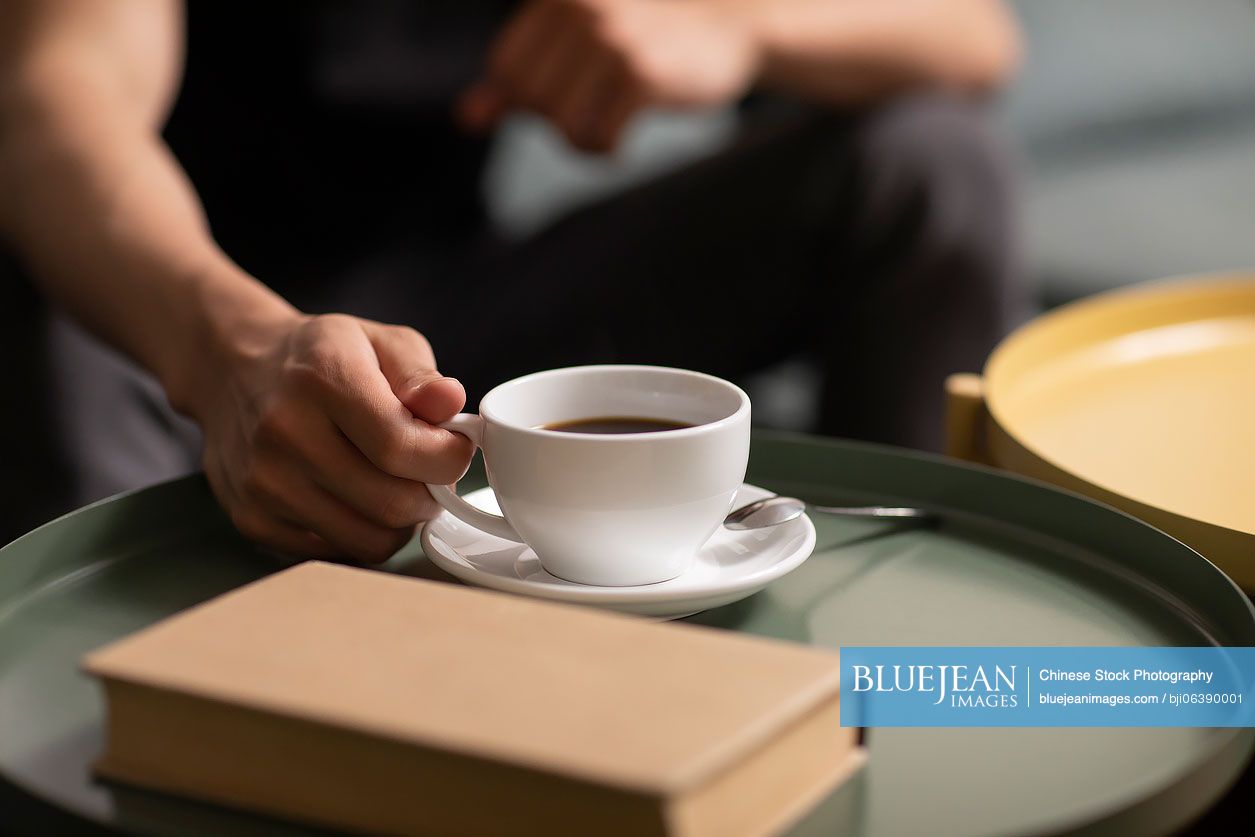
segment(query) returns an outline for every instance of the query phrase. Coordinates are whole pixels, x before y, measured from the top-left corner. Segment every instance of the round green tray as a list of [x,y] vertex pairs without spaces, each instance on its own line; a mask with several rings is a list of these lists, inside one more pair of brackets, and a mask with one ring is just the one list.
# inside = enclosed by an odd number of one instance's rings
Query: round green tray
[[[1119,512],[1034,482],[934,457],[851,443],[762,434],[755,436],[748,479],[757,484],[820,502],[915,503],[952,510],[937,530],[886,530],[883,524],[815,518],[819,542],[813,558],[760,594],[688,621],[820,645],[1255,645],[1255,612],[1243,594],[1215,567],[1179,542]],[[72,828],[160,834],[297,834],[307,829],[160,795],[95,783],[88,769],[101,744],[102,699],[95,685],[76,670],[83,652],[276,569],[276,564],[238,538],[216,507],[202,478],[193,477],[114,498],[68,515],[0,549],[0,825],[20,833],[64,833]],[[876,729],[869,732],[870,764],[795,827],[797,835],[998,835],[1051,833],[1152,834],[1171,832],[1203,812],[1233,782],[1251,756],[1255,730],[1171,729]],[[447,579],[422,557],[416,541],[385,566],[390,571]],[[484,484],[481,470],[464,479],[464,488]],[[414,805],[422,805],[422,787],[414,787]]]

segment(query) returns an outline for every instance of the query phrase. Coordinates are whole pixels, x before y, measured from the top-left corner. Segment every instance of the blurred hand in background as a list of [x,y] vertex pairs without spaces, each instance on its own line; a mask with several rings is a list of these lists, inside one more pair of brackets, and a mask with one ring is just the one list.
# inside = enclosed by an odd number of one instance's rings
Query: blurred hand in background
[[1001,3],[990,0],[937,0],[903,3],[857,0],[835,3],[824,0],[528,0],[501,31],[493,45],[481,80],[462,95],[458,115],[470,130],[487,131],[514,108],[546,116],[574,147],[593,152],[612,151],[630,118],[644,107],[687,108],[720,105],[735,101],[761,82],[831,104],[850,105],[923,82],[972,91],[1002,82],[1017,58],[1016,27]]
[[575,147],[595,152],[614,148],[626,122],[641,108],[650,106],[693,107],[721,104],[741,97],[755,80],[759,61],[758,45],[746,20],[719,4],[662,0],[538,0],[525,5],[498,36],[481,82],[466,93],[461,103],[461,117],[470,128],[487,131],[511,108],[524,108],[546,116]]

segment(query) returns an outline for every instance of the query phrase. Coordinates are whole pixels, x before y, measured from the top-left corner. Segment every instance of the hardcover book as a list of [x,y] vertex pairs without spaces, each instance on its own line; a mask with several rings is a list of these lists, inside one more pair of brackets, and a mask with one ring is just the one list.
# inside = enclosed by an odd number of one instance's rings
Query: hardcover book
[[83,668],[103,682],[108,708],[108,737],[97,772],[113,780],[300,821],[356,831],[414,834],[510,834],[689,835],[770,834],[785,827],[860,766],[864,758],[854,729],[839,726],[838,658],[829,651],[693,626],[661,623],[327,563],[307,562],[213,599],[86,656]]

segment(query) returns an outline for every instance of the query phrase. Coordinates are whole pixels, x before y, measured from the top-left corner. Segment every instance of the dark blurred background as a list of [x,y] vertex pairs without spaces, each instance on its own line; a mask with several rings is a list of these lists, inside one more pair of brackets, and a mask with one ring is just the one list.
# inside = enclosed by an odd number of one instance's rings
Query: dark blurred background
[[[1009,141],[1020,149],[1028,282],[1038,311],[1128,283],[1167,276],[1255,265],[1255,5],[1247,0],[1019,0],[1013,3],[1025,33],[1025,61],[1017,81],[996,106]],[[493,214],[502,228],[520,235],[538,228],[562,212],[710,152],[731,137],[736,116],[731,110],[697,114],[644,116],[613,160],[576,154],[538,119],[511,119],[497,139],[486,185]],[[5,350],[8,370],[0,426],[31,442],[15,455],[53,479],[65,467],[40,440],[48,415],[32,394],[45,371],[42,357]],[[814,416],[815,372],[796,359],[749,381],[759,423],[790,429],[808,429]],[[31,316],[33,291],[12,281],[0,281],[0,332],[3,346],[31,346],[42,321]],[[9,476],[23,465],[12,458],[0,464],[0,509],[14,509],[33,487]],[[0,510],[0,544],[63,510],[43,508],[17,515]]]

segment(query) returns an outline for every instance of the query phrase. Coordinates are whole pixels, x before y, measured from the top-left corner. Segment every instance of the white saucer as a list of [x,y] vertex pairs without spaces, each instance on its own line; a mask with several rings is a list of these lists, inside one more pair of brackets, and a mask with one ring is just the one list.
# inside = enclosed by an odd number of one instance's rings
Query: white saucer
[[[815,527],[806,515],[776,527],[751,531],[732,531],[721,527],[700,550],[691,570],[676,578],[656,584],[628,587],[610,587],[576,584],[546,573],[532,548],[487,534],[443,512],[423,528],[421,542],[424,552],[434,564],[468,584],[545,599],[582,604],[655,618],[672,619],[735,602],[763,589],[767,584],[801,565],[810,555],[816,543]],[[464,495],[469,504],[499,514],[495,496],[489,487]],[[772,494],[760,488],[744,483],[738,492],[733,508]]]

